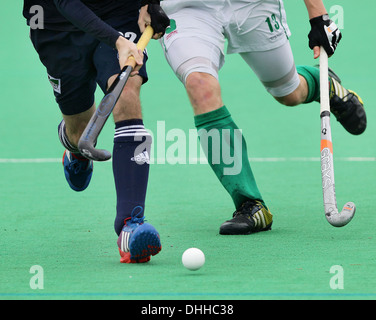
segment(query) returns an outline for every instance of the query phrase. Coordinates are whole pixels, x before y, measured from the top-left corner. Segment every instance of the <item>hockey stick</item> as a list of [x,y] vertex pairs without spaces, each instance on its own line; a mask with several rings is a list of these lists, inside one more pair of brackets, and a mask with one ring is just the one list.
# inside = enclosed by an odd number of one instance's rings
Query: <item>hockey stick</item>
[[[136,65],[135,59],[131,56],[126,63],[126,64],[109,89],[99,105],[95,113],[90,120],[80,138],[78,145],[78,149],[86,158],[97,161],[105,161],[111,159],[111,154],[109,151],[102,149],[95,149],[95,145],[98,137],[103,127],[116,104],[120,96],[129,77]],[[137,48],[143,51],[152,37],[154,32],[152,27],[148,25],[137,44]]]
[[338,211],[335,190],[332,140],[330,122],[330,107],[329,96],[328,73],[328,56],[325,50],[321,46],[320,51],[320,106],[321,128],[321,169],[324,207],[326,219],[332,226],[341,227],[349,223],[354,216],[356,208],[354,202],[347,202],[344,206],[341,212]]

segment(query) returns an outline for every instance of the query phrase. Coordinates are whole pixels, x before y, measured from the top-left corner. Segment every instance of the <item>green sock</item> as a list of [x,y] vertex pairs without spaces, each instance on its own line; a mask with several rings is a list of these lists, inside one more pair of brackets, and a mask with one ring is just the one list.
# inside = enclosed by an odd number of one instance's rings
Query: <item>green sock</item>
[[309,103],[315,101],[320,101],[320,72],[318,68],[309,66],[303,66],[301,65],[296,67],[297,69],[298,74],[304,77],[307,82],[308,86],[308,94],[305,102],[303,103]]
[[[308,95],[306,101],[303,103],[309,103],[315,101],[320,102],[320,73],[319,68],[315,67],[307,66],[297,66],[297,70],[298,74],[302,76],[306,79],[308,86]],[[329,76],[330,94],[331,99],[335,94],[340,98],[346,101],[346,97],[349,93],[347,89],[342,86],[339,82]]]
[[219,180],[224,187],[231,196],[236,208],[239,208],[248,199],[259,200],[264,204],[249,163],[247,149],[245,140],[241,132],[232,119],[230,114],[226,107],[224,106],[218,110],[195,116],[194,120],[202,147],[206,155],[209,164]]

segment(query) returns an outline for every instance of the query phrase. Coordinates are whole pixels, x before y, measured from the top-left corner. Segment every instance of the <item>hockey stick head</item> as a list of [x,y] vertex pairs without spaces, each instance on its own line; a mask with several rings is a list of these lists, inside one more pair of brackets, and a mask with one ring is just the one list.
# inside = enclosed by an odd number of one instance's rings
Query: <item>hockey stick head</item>
[[[102,149],[95,149],[97,139],[108,117],[112,111],[118,99],[123,86],[121,84],[121,88],[117,88],[117,84],[115,87],[119,92],[117,95],[112,92],[108,93],[103,99],[85,129],[78,143],[78,148],[81,154],[87,158],[91,160],[98,161],[106,161],[111,158],[111,154],[109,151]],[[118,77],[114,82],[118,82]]]
[[351,221],[355,214],[356,208],[355,204],[352,202],[347,202],[344,206],[341,212],[340,211],[339,213],[337,209],[331,212],[326,213],[325,215],[327,220],[332,226],[337,227],[342,227],[346,225]]
[[111,159],[111,152],[108,151],[104,149],[96,149],[93,144],[88,141],[82,140],[80,140],[78,147],[82,155],[91,160],[98,161],[106,161],[110,159]]

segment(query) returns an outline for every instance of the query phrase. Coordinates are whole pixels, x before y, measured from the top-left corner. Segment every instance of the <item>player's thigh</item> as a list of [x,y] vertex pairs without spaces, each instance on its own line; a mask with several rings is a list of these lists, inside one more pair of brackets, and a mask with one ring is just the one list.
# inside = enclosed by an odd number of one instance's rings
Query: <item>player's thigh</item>
[[202,72],[210,74],[218,79],[218,71],[223,66],[224,60],[224,46],[225,40],[221,31],[222,27],[221,21],[217,20],[214,16],[212,11],[208,10],[202,10],[195,8],[184,8],[178,12],[171,15],[171,24],[163,38],[160,40],[167,61],[178,78],[185,84],[188,75],[194,72]]
[[55,97],[61,111],[65,115],[75,115],[86,111],[91,108],[94,103],[94,95],[96,87],[95,78],[95,69],[92,67],[91,56],[98,42],[93,37],[82,32],[64,32],[38,29],[31,31],[30,37],[42,63],[46,67],[49,81],[52,86]]
[[222,53],[218,47],[214,45],[201,40],[200,38],[180,38],[175,40],[171,45],[167,51],[165,51],[166,59],[174,72],[181,82],[185,85],[189,75],[196,72],[209,74],[218,80],[218,73],[221,66],[221,61],[223,57]]
[[239,54],[252,69],[269,93],[275,97],[283,97],[287,96],[293,92],[299,87],[300,81],[295,65],[293,56],[289,42],[288,41],[280,47],[266,51],[258,51]]

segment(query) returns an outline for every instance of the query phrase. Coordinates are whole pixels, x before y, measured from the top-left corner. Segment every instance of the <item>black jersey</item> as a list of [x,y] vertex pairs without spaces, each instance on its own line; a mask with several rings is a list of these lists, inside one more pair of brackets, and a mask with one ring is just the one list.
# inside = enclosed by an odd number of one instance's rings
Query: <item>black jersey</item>
[[130,15],[137,16],[140,5],[140,0],[24,0],[23,14],[27,21],[28,25],[30,25],[33,14],[32,6],[40,6],[43,10],[44,29],[63,31],[76,31],[81,30],[91,34],[101,40],[113,46],[119,35],[115,30],[103,21],[114,17]]

